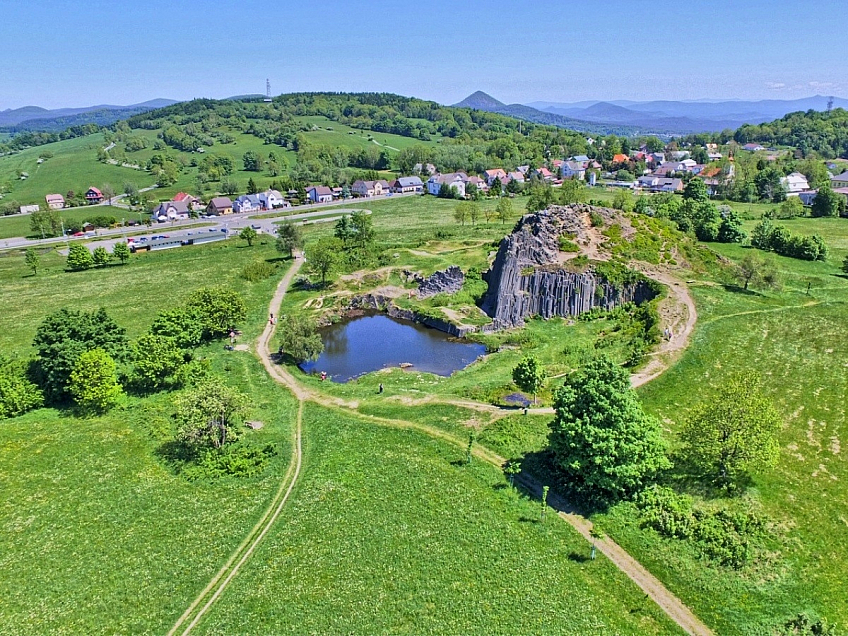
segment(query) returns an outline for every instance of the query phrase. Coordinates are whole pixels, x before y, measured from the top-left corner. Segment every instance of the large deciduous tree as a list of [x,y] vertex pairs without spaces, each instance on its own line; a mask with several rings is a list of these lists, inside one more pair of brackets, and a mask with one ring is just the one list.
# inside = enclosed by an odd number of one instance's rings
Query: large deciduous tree
[[169,338],[181,349],[191,349],[200,345],[203,339],[203,327],[198,311],[184,308],[177,308],[160,312],[153,322],[150,329],[151,334]]
[[306,316],[292,314],[281,316],[279,320],[280,351],[298,362],[316,359],[322,353],[324,346],[315,323]]
[[123,241],[117,241],[113,246],[112,252],[112,256],[120,261],[122,265],[126,263],[130,257],[131,253],[130,249],[127,243]]
[[125,332],[102,308],[90,313],[64,309],[59,310],[47,316],[37,330],[33,344],[36,349],[35,370],[46,397],[52,403],[60,403],[69,397],[68,384],[72,372],[79,357],[88,350],[102,349],[114,360],[121,361],[126,353],[126,341]]
[[211,378],[193,388],[186,390],[176,399],[176,416],[178,427],[178,438],[187,445],[197,450],[210,447],[218,449],[238,438],[238,426],[246,412],[248,404],[248,397],[237,390],[224,385],[219,379]]
[[201,288],[190,295],[185,306],[187,311],[197,316],[205,338],[210,339],[223,336],[246,319],[246,306],[243,297],[237,292],[223,286]]
[[777,436],[782,423],[780,416],[771,401],[763,395],[760,377],[754,372],[736,372],[728,375],[724,380],[716,395],[702,402],[695,408],[685,424],[681,437],[686,446],[686,453],[694,464],[723,487],[734,488],[748,471],[771,468],[776,465],[779,455]]
[[259,236],[256,230],[249,226],[244,228],[243,228],[239,234],[239,237],[247,242],[249,247],[252,247],[254,240]]
[[276,250],[282,253],[288,253],[290,258],[292,258],[296,249],[302,249],[304,244],[303,234],[300,226],[292,222],[279,224],[277,231]]
[[179,347],[173,338],[148,333],[141,336],[130,347],[130,359],[133,365],[131,380],[134,385],[143,390],[158,390],[175,383],[175,376],[182,366],[186,363],[187,353]]
[[610,503],[638,492],[651,483],[657,474],[671,465],[667,459],[658,421],[644,413],[631,386],[627,372],[604,356],[591,361],[582,369],[570,375],[554,397],[555,418],[550,424],[549,442],[555,465],[564,483],[588,500],[597,503]]
[[328,276],[338,265],[342,248],[342,243],[334,237],[325,237],[320,239],[309,247],[306,252],[306,262],[308,270],[313,274],[320,276],[322,284],[325,284]]
[[66,263],[68,268],[72,271],[80,271],[90,269],[94,266],[94,258],[88,248],[81,244],[75,243],[70,246]]

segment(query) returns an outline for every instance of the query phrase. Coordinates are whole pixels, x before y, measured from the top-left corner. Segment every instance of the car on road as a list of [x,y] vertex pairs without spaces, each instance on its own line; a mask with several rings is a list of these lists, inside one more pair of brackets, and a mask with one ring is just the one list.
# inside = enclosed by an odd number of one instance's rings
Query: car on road
[[75,237],[81,237],[85,235],[85,233],[81,231],[75,233],[73,233],[72,236]]
[[218,230],[215,228],[209,228],[208,231],[211,232],[215,232]]
[[259,224],[252,224],[251,227],[252,229],[257,230],[261,229],[261,225]]

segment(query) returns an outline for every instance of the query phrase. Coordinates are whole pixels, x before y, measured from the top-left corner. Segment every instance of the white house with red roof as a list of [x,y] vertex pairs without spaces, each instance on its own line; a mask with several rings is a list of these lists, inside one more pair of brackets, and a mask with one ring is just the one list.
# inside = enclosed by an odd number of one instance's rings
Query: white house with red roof
[[49,194],[45,197],[47,205],[49,209],[54,210],[63,209],[65,206],[65,200],[63,196],[59,194]]

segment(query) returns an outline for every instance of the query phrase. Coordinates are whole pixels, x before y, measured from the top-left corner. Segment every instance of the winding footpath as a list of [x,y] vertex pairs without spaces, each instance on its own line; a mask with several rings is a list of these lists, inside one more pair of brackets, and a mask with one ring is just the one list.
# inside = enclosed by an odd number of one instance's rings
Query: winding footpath
[[[276,521],[292,490],[299,475],[302,461],[301,440],[303,407],[307,400],[328,408],[342,410],[347,414],[376,425],[415,430],[464,449],[468,441],[441,429],[416,422],[366,415],[357,411],[358,403],[323,394],[302,386],[290,372],[273,361],[270,346],[275,326],[269,323],[258,340],[256,352],[269,375],[293,394],[299,402],[292,461],[271,504],[243,542],[167,634],[189,634],[224,591]],[[558,514],[637,585],[686,633],[698,636],[710,636],[713,632],[685,605],[645,568],[609,537],[592,537],[593,524],[560,496],[550,492],[547,502]],[[686,347],[694,327],[697,315],[686,285],[667,275],[659,276],[652,272],[654,277],[669,286],[672,300],[686,306],[686,315],[670,340],[663,342],[658,353],[669,354],[655,357],[656,364],[649,364],[645,371],[632,377],[633,386],[639,386],[658,376],[669,366],[671,358]],[[303,258],[297,258],[278,286],[269,306],[269,312],[277,315],[287,289],[303,263]],[[505,412],[498,407],[462,399],[432,397],[410,403],[444,403],[494,413]],[[501,468],[508,460],[477,443],[472,451],[473,456]],[[534,496],[541,496],[542,486],[533,477],[522,473],[517,478],[522,487]],[[550,409],[532,409],[531,412],[548,413]]]

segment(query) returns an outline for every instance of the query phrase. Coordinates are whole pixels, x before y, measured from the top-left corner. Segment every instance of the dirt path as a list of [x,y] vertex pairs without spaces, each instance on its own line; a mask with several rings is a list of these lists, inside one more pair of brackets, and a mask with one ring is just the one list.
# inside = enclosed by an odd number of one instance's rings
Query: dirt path
[[[258,340],[256,352],[269,375],[293,393],[299,402],[293,460],[277,494],[268,509],[245,540],[209,584],[180,618],[167,636],[172,636],[188,622],[182,634],[188,634],[219,597],[262,540],[275,521],[293,488],[299,474],[302,460],[301,444],[302,416],[304,401],[311,401],[328,408],[342,410],[347,414],[377,425],[416,430],[464,449],[468,441],[441,429],[416,422],[366,415],[357,411],[358,403],[323,394],[302,386],[290,372],[273,361],[271,342],[275,327],[269,323]],[[561,497],[551,493],[548,498],[549,505],[587,540],[594,543],[602,553],[649,596],[682,629],[689,634],[707,636],[713,633],[690,610],[655,577],[609,537],[595,539],[591,536],[592,522],[582,516]],[[417,400],[403,400],[406,404],[447,403],[497,415],[515,411],[468,400],[434,397]],[[269,306],[269,312],[278,315],[281,303],[290,283],[302,265],[302,259],[297,259],[279,284]],[[477,443],[472,450],[474,456],[497,467],[504,466],[506,459]],[[686,324],[692,327],[681,332],[680,339],[671,341],[665,351],[674,351],[672,344],[684,348],[695,322],[694,302]],[[530,476],[522,474],[518,480],[527,491],[536,496],[541,493],[541,485]],[[691,300],[684,286],[682,294],[678,296],[688,308]],[[664,282],[676,290],[679,281]],[[548,409],[531,409],[531,412],[548,412]],[[651,378],[659,374],[667,367],[663,366]]]
[[697,312],[694,301],[687,285],[668,272],[656,268],[640,267],[639,271],[651,278],[667,286],[669,290],[669,296],[661,304],[659,310],[662,329],[670,329],[671,339],[663,338],[657,348],[651,352],[649,361],[643,369],[631,376],[631,383],[634,388],[641,386],[661,375],[679,358],[688,346],[697,321]]

